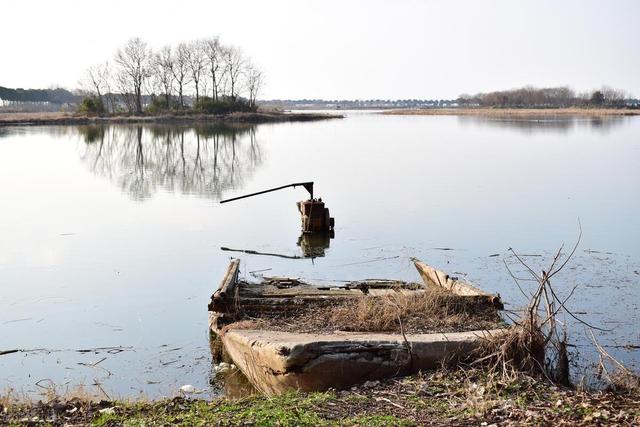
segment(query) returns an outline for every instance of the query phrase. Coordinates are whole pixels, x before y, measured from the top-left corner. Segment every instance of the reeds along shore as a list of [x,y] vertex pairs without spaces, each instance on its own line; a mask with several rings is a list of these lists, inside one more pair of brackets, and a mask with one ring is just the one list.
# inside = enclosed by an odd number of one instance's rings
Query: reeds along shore
[[468,108],[437,108],[415,109],[403,109],[383,111],[381,114],[388,115],[471,115],[495,117],[502,117],[551,118],[555,116],[566,117],[590,117],[613,116],[631,116],[640,115],[640,109],[622,108],[579,108],[574,108]]

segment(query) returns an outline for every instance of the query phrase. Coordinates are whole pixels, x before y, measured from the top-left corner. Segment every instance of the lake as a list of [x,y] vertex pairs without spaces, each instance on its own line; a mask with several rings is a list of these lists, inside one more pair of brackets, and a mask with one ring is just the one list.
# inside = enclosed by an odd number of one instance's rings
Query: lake
[[[500,293],[509,310],[519,310],[525,300],[505,268],[505,263],[522,272],[508,249],[513,248],[540,271],[564,242],[566,254],[583,230],[577,253],[553,284],[565,296],[578,285],[567,306],[579,317],[606,330],[595,334],[610,353],[637,370],[640,366],[640,220],[640,118],[535,120],[442,116],[386,116],[365,112],[348,112],[343,120],[249,126],[88,126],[0,128],[0,351],[22,350],[0,355],[0,388],[34,395],[52,388],[61,393],[82,386],[96,394],[112,397],[172,397],[181,385],[191,384],[205,396],[221,394],[225,383],[213,373],[207,325],[207,304],[232,256],[241,258],[242,275],[251,278],[251,272],[309,278],[317,281],[380,278],[420,280],[409,258],[414,257],[471,281],[487,291]],[[295,182],[315,180],[315,194],[324,199],[336,221],[335,237],[312,249],[313,258],[289,259],[309,254],[308,242],[300,241],[300,219],[294,202],[307,198],[304,188],[289,189],[221,205],[218,200]],[[577,373],[585,369],[596,358],[583,325],[568,316],[566,320],[572,350],[578,352]],[[221,247],[275,254],[286,257],[230,252]]]

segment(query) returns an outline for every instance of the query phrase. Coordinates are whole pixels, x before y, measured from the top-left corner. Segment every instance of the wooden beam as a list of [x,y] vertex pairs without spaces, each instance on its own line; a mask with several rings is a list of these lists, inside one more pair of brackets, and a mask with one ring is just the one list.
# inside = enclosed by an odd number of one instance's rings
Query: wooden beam
[[220,312],[225,304],[225,299],[229,296],[233,296],[237,284],[240,260],[234,258],[230,263],[226,272],[218,288],[214,293],[208,306],[210,311],[216,311]]
[[457,295],[473,297],[486,297],[489,302],[498,308],[502,309],[503,305],[499,295],[489,294],[467,282],[451,277],[447,274],[430,266],[415,258],[411,258],[414,264],[426,286],[437,287]]

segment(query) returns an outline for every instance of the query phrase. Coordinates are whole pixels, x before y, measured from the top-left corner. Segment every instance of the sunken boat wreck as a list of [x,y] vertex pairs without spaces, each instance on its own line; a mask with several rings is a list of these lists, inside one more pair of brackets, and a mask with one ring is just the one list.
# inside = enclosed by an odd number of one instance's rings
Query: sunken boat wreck
[[506,327],[497,311],[503,308],[499,295],[487,294],[467,282],[448,275],[416,259],[412,260],[422,280],[420,284],[391,280],[365,280],[319,286],[297,278],[279,277],[263,277],[256,283],[240,278],[240,261],[234,258],[209,304],[209,322],[211,331],[222,344],[223,352],[242,372],[257,390],[269,395],[279,394],[288,390],[317,391],[333,388],[343,388],[367,381],[414,373],[421,370],[436,368],[443,362],[469,358],[484,340],[504,333]]

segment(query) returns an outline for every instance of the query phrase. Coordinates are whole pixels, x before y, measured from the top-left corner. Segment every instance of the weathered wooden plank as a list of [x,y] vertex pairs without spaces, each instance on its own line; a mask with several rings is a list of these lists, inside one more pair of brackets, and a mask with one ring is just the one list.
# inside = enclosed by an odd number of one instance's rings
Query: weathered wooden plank
[[376,296],[382,296],[392,294],[396,292],[392,289],[369,289],[368,292],[369,295]]
[[500,296],[487,293],[465,281],[450,277],[449,275],[426,264],[415,258],[411,258],[415,266],[423,280],[425,285],[440,288],[459,296],[478,297],[485,297],[487,302],[499,308],[503,308]]
[[228,296],[233,296],[235,291],[238,280],[239,266],[240,261],[237,259],[233,259],[230,263],[224,276],[218,288],[212,296],[208,307],[210,311],[225,312],[227,301]]

